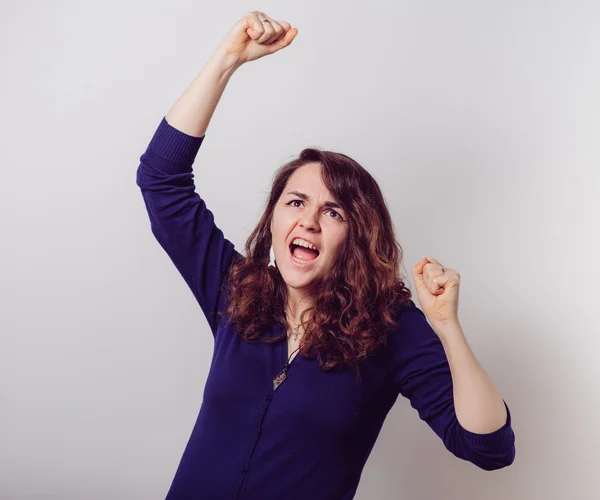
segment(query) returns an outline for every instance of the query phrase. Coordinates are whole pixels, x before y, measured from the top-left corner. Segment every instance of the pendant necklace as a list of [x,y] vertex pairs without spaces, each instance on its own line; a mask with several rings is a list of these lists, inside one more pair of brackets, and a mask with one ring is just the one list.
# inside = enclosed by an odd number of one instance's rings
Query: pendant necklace
[[[283,369],[273,380],[273,390],[277,390],[278,387],[286,380],[287,376],[287,371],[290,365],[290,361],[292,357],[295,353],[299,351],[300,347],[296,348],[289,356],[285,365]],[[294,341],[298,341],[300,323],[294,329],[293,335],[294,337]]]
[[295,328],[294,329],[293,333],[294,341],[298,341],[299,331],[300,324],[297,324]]

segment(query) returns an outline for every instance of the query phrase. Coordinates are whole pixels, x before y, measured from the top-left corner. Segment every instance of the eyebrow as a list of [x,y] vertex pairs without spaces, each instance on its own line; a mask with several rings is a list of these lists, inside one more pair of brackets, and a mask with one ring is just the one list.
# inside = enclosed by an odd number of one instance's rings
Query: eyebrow
[[[293,195],[298,197],[306,201],[310,201],[310,196],[304,193],[296,191],[292,191],[287,193],[289,195]],[[332,208],[336,208],[342,210],[344,209],[339,205],[339,204],[332,201],[327,201],[323,203],[324,208],[325,207]]]

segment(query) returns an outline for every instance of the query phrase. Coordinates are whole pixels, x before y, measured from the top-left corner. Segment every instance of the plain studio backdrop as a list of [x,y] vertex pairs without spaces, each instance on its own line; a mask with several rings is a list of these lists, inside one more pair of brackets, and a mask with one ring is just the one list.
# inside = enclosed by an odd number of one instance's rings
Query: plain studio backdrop
[[161,499],[165,497],[199,410],[213,345],[207,321],[183,279],[154,238],[135,177],[139,160],[161,119],[201,69],[229,29],[248,11],[259,9],[300,29],[290,48],[242,67],[232,78],[217,109],[194,166],[197,189],[215,215],[216,223],[240,251],[262,212],[274,170],[305,147],[316,146],[348,154],[370,171],[383,189],[404,254],[403,268],[414,290],[411,267],[427,255],[462,273],[459,317],[473,349],[513,411],[517,455],[512,467],[488,473],[452,456],[401,395],[389,415],[363,473],[356,499],[538,500],[599,498],[600,421],[600,271],[599,254],[600,6],[599,2],[512,0],[317,2],[114,1],[70,1],[3,2],[0,20],[0,91],[2,152],[0,186],[0,499],[104,500]]

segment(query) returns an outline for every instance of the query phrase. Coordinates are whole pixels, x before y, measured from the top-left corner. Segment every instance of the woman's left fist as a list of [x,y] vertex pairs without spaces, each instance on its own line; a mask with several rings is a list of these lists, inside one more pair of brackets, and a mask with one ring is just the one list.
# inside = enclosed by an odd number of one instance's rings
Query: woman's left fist
[[445,267],[439,262],[431,257],[426,257],[413,267],[413,275],[417,293],[422,310],[432,325],[442,327],[450,324],[459,323],[458,314],[460,275],[457,271]]

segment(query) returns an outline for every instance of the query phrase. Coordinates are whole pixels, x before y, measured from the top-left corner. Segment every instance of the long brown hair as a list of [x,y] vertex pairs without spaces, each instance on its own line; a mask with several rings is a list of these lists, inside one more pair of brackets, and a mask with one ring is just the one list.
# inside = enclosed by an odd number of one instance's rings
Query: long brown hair
[[[329,370],[339,365],[348,365],[357,370],[361,361],[386,342],[387,332],[397,325],[392,316],[396,307],[410,303],[411,294],[399,272],[402,250],[395,237],[392,221],[382,193],[375,179],[358,163],[344,154],[310,148],[302,150],[298,158],[285,164],[276,171],[264,213],[245,244],[246,256],[232,262],[225,286],[229,299],[229,306],[226,312],[230,322],[235,323],[241,337],[250,342],[276,342],[285,338],[287,323],[284,307],[287,299],[287,287],[278,269],[268,265],[271,240],[270,224],[274,209],[289,179],[295,170],[308,163],[320,163],[323,183],[344,210],[349,224],[348,236],[340,257],[329,272],[320,278],[316,294],[311,301],[312,305],[301,316],[305,332],[299,353],[306,357],[318,359],[321,370]],[[275,323],[284,327],[283,335],[268,339],[263,332]],[[310,318],[305,322],[305,314]]]

